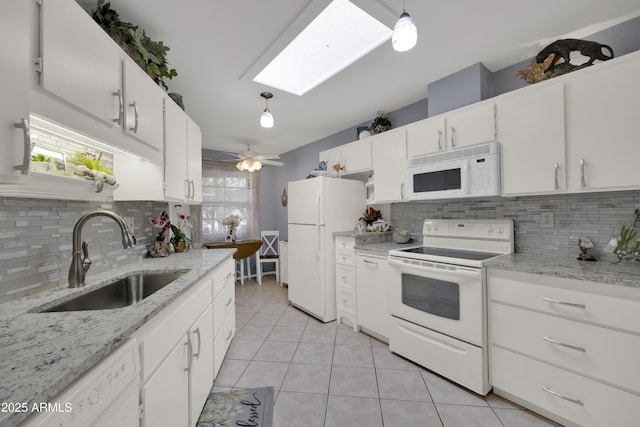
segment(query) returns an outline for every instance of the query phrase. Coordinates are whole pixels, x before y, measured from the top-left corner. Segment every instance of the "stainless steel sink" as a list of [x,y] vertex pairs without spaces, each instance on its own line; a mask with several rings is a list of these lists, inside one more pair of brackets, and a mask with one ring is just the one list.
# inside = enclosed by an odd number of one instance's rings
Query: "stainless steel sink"
[[118,280],[114,282],[55,306],[41,311],[42,312],[55,312],[110,309],[125,307],[135,304],[141,301],[174,281],[184,274],[184,272],[166,272],[161,273],[147,273],[133,274]]

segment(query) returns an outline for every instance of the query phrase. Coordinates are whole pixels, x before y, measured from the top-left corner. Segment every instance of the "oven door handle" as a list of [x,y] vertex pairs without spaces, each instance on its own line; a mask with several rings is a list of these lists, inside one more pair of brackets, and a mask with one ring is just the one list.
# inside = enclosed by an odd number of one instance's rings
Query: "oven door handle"
[[392,257],[389,258],[389,263],[405,270],[410,269],[414,270],[417,272],[427,274],[432,273],[441,274],[454,274],[458,277],[462,277],[472,279],[476,279],[481,277],[481,269],[475,268],[469,268],[460,266],[446,265],[443,267],[435,267],[438,265],[444,265],[427,261],[418,261],[414,260],[408,261]]

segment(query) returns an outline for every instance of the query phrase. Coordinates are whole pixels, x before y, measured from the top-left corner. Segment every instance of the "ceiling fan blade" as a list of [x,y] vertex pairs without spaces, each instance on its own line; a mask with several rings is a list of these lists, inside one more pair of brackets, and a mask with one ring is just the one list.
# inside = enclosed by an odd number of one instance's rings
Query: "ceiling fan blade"
[[269,155],[256,155],[255,158],[259,160],[275,160],[280,159],[279,155],[271,154],[267,154]]
[[237,157],[239,159],[244,159],[245,157],[241,155],[241,153],[224,152],[221,152],[228,155]]
[[275,166],[283,166],[284,164],[284,162],[271,160],[260,160],[263,164]]

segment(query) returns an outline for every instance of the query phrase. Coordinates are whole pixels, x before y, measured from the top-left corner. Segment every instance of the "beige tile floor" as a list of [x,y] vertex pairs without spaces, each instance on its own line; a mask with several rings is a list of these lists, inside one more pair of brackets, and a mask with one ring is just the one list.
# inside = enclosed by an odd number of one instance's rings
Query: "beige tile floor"
[[558,425],[491,393],[484,397],[474,394],[437,375],[390,352],[387,345],[362,333],[335,322],[325,324],[289,305],[286,287],[281,287],[268,275],[261,286],[253,281],[236,286],[236,314],[237,332],[214,384],[214,390],[271,386],[275,387],[274,427],[299,426],[371,427],[378,426],[471,427],[556,426]]

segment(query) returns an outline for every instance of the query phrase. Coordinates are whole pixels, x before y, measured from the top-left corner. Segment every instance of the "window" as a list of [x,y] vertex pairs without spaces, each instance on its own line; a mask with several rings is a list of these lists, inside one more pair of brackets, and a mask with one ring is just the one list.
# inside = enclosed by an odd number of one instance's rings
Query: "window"
[[217,161],[203,160],[203,197],[201,219],[201,238],[202,242],[224,241],[226,234],[226,227],[220,222],[233,213],[243,218],[236,232],[237,240],[242,240],[254,238],[259,238],[258,215],[258,192],[259,172],[250,173],[245,171],[240,171],[235,167],[235,163],[226,163]]

